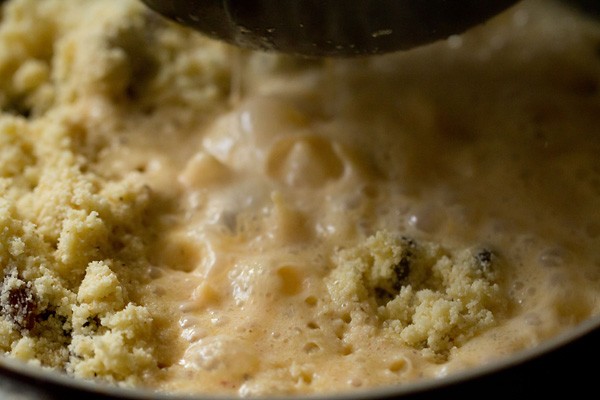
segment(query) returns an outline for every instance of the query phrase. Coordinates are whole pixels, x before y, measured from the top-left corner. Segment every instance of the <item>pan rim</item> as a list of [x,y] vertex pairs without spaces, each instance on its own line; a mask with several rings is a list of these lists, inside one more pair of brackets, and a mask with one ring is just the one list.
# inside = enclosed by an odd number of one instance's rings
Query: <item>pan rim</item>
[[[252,400],[311,400],[315,399],[340,400],[364,400],[387,399],[426,393],[431,390],[437,390],[454,385],[466,383],[473,380],[515,367],[559,349],[600,329],[600,315],[596,315],[532,347],[524,349],[482,365],[455,372],[443,377],[422,379],[418,381],[378,387],[361,388],[333,393],[263,396],[253,396]],[[172,393],[140,388],[121,387],[117,385],[97,382],[71,377],[63,373],[26,363],[0,354],[0,376],[8,376],[25,383],[36,384],[39,392],[39,384],[47,384],[51,386],[102,397],[109,399],[158,400],[240,400],[241,396],[209,393]]]

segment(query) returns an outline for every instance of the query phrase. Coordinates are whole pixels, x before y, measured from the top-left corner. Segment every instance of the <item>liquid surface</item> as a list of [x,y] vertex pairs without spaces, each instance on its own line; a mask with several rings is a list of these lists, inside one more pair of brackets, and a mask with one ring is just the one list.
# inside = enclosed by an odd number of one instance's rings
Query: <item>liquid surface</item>
[[74,377],[171,392],[218,393],[244,396],[341,392],[438,378],[502,358],[545,341],[600,313],[600,56],[600,27],[594,22],[545,1],[530,0],[469,33],[403,53],[352,60],[314,60],[238,51],[156,17],[135,0],[6,1],[0,27],[0,256],[3,273],[0,289],[0,348],[6,356],[61,371]]

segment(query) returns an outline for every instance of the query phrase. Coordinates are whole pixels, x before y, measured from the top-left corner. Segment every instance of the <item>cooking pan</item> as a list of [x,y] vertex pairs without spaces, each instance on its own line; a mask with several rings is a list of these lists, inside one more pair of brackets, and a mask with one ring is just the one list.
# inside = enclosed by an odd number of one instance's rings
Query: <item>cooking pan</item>
[[[474,368],[445,377],[413,383],[330,395],[313,396],[268,397],[269,400],[286,399],[369,400],[402,398],[406,400],[429,399],[472,399],[493,396],[497,398],[526,398],[520,396],[534,396],[540,398],[566,392],[574,396],[595,392],[597,388],[597,369],[593,366],[600,352],[600,316],[589,320],[534,348],[527,349],[481,367]],[[22,364],[16,361],[0,357],[0,397],[4,400],[61,400],[69,398],[92,400],[191,400],[226,399],[231,397],[215,395],[197,395],[191,396],[162,394],[139,389],[125,389],[112,386],[73,379],[58,373]]]
[[[512,398],[519,396],[532,396],[541,397],[567,391],[571,395],[595,392],[597,384],[595,380],[597,373],[593,363],[600,353],[600,316],[596,316],[535,347],[518,352],[499,360],[445,377],[400,385],[358,390],[349,393],[303,396],[285,396],[288,400],[305,398],[334,400],[385,399],[401,398],[406,399],[477,398],[489,396],[506,396]],[[163,394],[140,389],[119,388],[109,385],[74,379],[54,371],[47,370],[0,356],[0,398],[4,400],[54,400],[70,398],[118,400],[122,399],[153,400],[228,399],[224,396],[199,394],[192,396]],[[575,3],[591,15],[600,15],[598,1],[581,0]],[[278,397],[268,397],[274,400]]]

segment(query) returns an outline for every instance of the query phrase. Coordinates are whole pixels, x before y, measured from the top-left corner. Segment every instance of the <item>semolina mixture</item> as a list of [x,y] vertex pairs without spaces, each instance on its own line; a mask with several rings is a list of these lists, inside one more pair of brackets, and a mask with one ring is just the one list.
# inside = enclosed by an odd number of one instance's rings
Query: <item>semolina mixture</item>
[[4,357],[59,371],[75,378],[174,393],[218,393],[244,397],[340,392],[437,378],[496,360],[540,343],[600,313],[600,24],[546,0],[526,0],[486,24],[459,36],[408,51],[359,59],[313,59],[238,50],[162,19],[137,0],[12,0],[2,3],[0,40],[0,351]]

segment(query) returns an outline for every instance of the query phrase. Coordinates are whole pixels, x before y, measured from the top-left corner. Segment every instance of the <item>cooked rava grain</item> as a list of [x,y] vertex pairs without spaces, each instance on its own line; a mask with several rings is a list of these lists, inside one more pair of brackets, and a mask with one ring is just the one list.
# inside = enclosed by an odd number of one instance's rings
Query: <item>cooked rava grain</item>
[[369,58],[336,60],[307,59],[237,50],[161,19],[136,0],[13,0],[3,2],[0,38],[0,349],[4,355],[83,379],[171,392],[224,393],[243,396],[338,392],[431,379],[490,362],[545,341],[600,312],[600,93],[599,24],[544,0],[528,0],[467,34],[409,51]]

